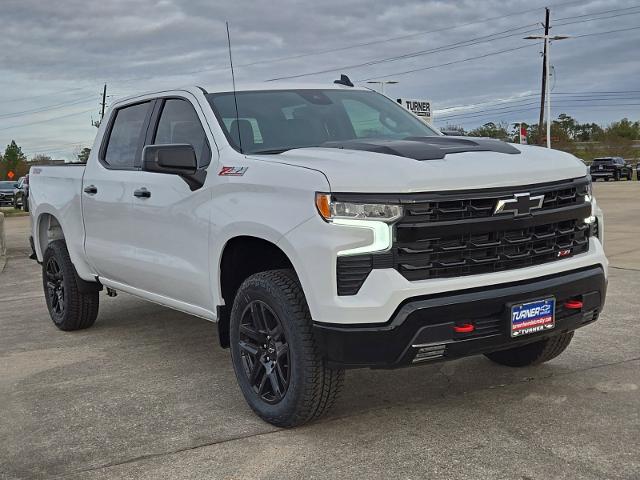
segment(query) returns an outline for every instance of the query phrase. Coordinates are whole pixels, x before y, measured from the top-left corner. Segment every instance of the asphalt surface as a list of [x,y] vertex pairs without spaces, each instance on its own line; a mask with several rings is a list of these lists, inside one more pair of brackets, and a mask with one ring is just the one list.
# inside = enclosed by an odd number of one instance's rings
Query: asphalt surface
[[578,331],[568,350],[558,358],[540,367],[516,369],[498,366],[481,357],[394,371],[349,370],[343,396],[328,418],[294,430],[280,430],[257,419],[245,403],[235,381],[228,351],[219,348],[214,324],[121,294],[114,299],[102,294],[98,322],[89,330],[70,333],[59,332],[49,319],[42,292],[39,266],[28,258],[28,218],[7,218],[8,259],[0,278],[0,478],[138,479],[266,478],[417,479],[429,478],[508,479],[640,479],[640,338],[638,319],[640,292],[640,182],[597,183],[596,195],[607,216],[605,244],[611,263],[608,302],[599,321]]

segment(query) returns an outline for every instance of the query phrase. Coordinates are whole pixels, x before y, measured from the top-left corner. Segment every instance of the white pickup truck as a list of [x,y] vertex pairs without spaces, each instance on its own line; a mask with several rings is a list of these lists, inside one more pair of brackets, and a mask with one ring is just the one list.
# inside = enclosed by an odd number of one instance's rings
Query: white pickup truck
[[595,201],[585,165],[571,154],[532,146],[512,145],[495,140],[444,136],[389,99],[370,90],[341,85],[285,88],[279,85],[213,93],[197,87],[148,93],[116,102],[100,126],[87,165],[31,168],[32,245],[42,268],[46,302],[54,324],[63,331],[90,327],[98,316],[99,290],[125,292],[217,323],[221,346],[229,348],[238,383],[249,405],[260,417],[278,426],[298,425],[323,415],[336,400],[346,368],[393,368],[482,354],[502,365],[527,366],[556,358],[570,343],[574,330],[596,320],[605,302],[608,264],[603,251],[603,219]]

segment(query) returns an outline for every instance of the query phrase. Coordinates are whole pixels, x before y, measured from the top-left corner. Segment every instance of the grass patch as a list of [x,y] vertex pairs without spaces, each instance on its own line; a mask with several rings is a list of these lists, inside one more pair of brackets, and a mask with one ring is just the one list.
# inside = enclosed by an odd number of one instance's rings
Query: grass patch
[[5,217],[14,217],[27,216],[30,214],[27,212],[22,211],[24,210],[19,209],[15,209],[12,207],[0,207],[0,212],[2,212],[3,213]]

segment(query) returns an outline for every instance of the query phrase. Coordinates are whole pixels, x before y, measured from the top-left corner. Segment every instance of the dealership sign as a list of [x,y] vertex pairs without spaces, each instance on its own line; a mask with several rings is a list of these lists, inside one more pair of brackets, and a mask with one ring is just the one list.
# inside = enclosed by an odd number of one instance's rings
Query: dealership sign
[[403,99],[397,99],[397,102],[427,123],[431,123],[432,119],[431,110],[431,102],[427,100]]

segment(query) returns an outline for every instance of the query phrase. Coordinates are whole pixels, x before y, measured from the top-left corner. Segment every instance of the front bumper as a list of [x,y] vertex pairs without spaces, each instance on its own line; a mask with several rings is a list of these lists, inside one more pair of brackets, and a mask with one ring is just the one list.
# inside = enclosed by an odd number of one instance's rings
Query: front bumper
[[[489,287],[463,290],[407,299],[396,310],[387,323],[380,325],[340,325],[314,322],[315,335],[329,364],[346,368],[394,368],[432,361],[448,360],[470,355],[492,352],[536,341],[544,337],[574,330],[596,320],[604,304],[607,282],[603,268],[599,265],[527,281],[523,281]],[[555,295],[556,301],[556,327],[551,330],[526,336],[516,339],[511,338],[508,329],[508,304],[515,302],[524,302]],[[584,306],[579,310],[566,309],[563,304],[567,299],[581,299]],[[473,323],[476,329],[469,333],[458,333],[454,331],[454,325]]]

